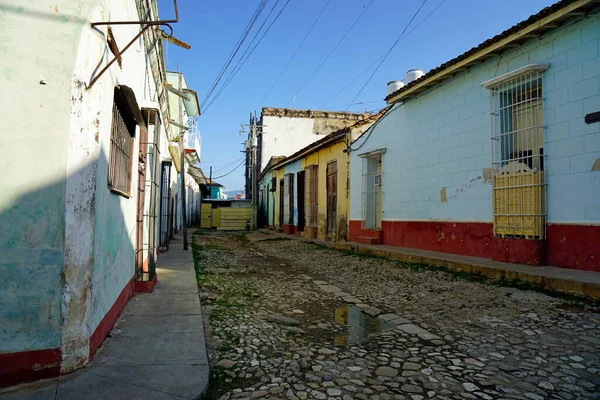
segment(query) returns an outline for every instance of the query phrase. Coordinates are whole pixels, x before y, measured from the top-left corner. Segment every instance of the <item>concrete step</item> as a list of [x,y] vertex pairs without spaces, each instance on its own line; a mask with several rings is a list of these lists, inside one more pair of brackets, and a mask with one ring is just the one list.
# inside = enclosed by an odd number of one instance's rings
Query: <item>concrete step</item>
[[378,238],[368,237],[358,237],[357,240],[358,243],[363,244],[368,244],[375,245],[380,244],[380,242]]

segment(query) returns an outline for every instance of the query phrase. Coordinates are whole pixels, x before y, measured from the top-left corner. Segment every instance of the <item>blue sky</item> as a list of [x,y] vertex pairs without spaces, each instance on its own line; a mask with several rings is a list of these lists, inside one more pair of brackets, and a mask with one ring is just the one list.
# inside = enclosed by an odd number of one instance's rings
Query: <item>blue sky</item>
[[[263,106],[309,109],[322,109],[358,111],[379,109],[384,106],[386,83],[391,80],[401,80],[408,69],[417,68],[427,71],[453,58],[553,3],[549,0],[428,0],[407,31],[417,28],[398,44],[355,102],[364,104],[350,104],[374,70],[374,66],[356,80],[359,75],[381,57],[393,44],[423,0],[330,0],[317,24],[275,88],[265,97],[328,0],[289,0],[287,6],[248,60],[210,107],[202,104],[203,114],[198,120],[202,138],[201,166],[207,175],[213,165],[213,178],[228,173],[240,163],[243,137],[239,135],[240,125],[248,122],[250,112],[256,111],[258,116]],[[183,71],[190,88],[196,90],[201,102],[261,0],[179,0],[180,23],[173,24],[175,37],[192,45],[191,50],[185,50],[165,42],[165,56],[168,70]],[[243,189],[243,166],[219,180],[228,190]],[[297,93],[298,89],[305,83],[369,3],[368,9],[345,39],[312,79]],[[245,43],[250,43],[255,31],[277,1],[277,6],[270,18],[274,17],[288,0],[271,0]],[[161,19],[173,17],[172,0],[158,0]],[[356,81],[337,96],[332,97],[354,80]],[[427,17],[440,4],[439,8]]]

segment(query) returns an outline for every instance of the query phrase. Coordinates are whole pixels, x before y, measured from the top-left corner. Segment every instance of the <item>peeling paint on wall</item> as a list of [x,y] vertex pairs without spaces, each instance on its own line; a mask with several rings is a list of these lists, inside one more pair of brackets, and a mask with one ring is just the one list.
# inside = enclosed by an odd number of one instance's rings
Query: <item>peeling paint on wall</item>
[[484,183],[489,184],[493,183],[492,182],[492,168],[487,168],[483,169],[483,177]]
[[441,203],[445,203],[447,202],[446,187],[443,187],[440,191],[440,199]]
[[598,159],[596,159],[592,167],[591,171],[600,171],[600,158]]

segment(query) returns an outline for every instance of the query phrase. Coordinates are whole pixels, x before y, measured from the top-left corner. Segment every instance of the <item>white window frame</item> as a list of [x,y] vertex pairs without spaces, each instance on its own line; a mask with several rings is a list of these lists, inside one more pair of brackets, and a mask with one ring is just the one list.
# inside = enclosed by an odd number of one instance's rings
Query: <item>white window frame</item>
[[483,83],[483,87],[491,91],[491,106],[492,128],[491,134],[492,150],[492,188],[494,235],[501,237],[508,237],[532,239],[544,239],[546,234],[546,195],[544,169],[543,74],[549,64],[536,64],[526,66]]

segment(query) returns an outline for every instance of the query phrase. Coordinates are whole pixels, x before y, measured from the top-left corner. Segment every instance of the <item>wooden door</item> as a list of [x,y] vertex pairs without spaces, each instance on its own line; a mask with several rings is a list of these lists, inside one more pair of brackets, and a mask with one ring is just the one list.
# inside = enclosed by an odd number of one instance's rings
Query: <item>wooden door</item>
[[298,213],[298,224],[297,228],[300,232],[304,231],[305,223],[305,172],[301,171],[297,173],[297,191]]
[[285,205],[284,198],[284,179],[280,179],[280,186],[279,201],[280,205],[279,220],[279,228],[283,230],[284,222],[284,203]]
[[135,260],[136,276],[137,280],[142,278],[143,272],[147,272],[147,266],[144,265],[144,251],[143,247],[144,243],[144,207],[145,199],[146,177],[147,145],[147,133],[144,129],[140,129],[138,160],[138,184],[137,207],[136,232],[136,241]]
[[326,185],[327,195],[327,235],[336,239],[337,202],[337,161],[332,161],[327,166],[327,181]]

